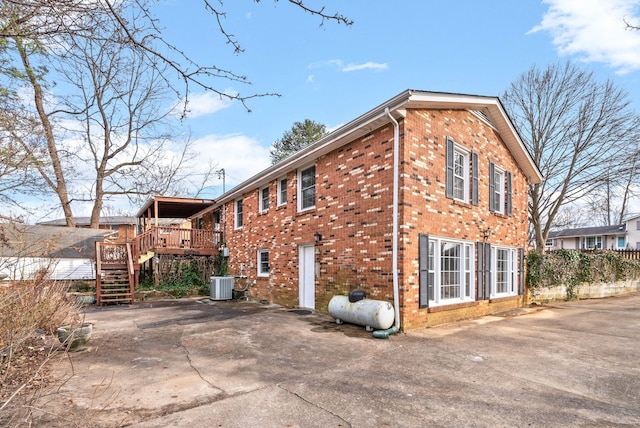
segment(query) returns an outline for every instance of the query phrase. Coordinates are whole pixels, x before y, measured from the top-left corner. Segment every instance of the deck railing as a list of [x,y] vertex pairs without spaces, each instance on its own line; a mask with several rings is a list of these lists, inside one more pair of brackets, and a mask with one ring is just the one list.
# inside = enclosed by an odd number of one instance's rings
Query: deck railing
[[137,236],[134,241],[132,250],[134,258],[137,259],[141,254],[158,249],[210,249],[220,248],[222,241],[222,232],[205,229],[195,229],[164,227],[152,227],[152,228]]
[[127,249],[125,245],[121,244],[101,243],[97,246],[98,254],[97,260],[100,266],[115,265],[121,265],[126,266],[128,262]]

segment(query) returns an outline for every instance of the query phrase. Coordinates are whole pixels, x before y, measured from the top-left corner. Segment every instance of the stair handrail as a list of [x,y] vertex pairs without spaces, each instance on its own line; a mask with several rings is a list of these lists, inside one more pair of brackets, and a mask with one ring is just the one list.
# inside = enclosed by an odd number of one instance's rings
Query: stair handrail
[[102,270],[101,253],[101,249],[100,247],[102,243],[98,241],[95,242],[96,246],[95,252],[96,254],[96,304],[100,306],[102,287],[101,279],[102,277]]
[[156,232],[154,227],[138,235],[134,239],[133,259],[138,260],[141,255],[153,249],[155,241],[154,237]]
[[134,301],[135,279],[135,274],[132,251],[130,243],[126,243],[127,258],[127,262],[129,277],[129,281],[130,293],[131,303],[135,302]]

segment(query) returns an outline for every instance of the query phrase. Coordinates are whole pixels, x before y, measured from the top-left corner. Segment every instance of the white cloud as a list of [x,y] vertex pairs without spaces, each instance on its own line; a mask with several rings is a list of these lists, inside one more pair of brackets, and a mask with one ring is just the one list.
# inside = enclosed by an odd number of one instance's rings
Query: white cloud
[[[232,106],[233,100],[222,95],[209,92],[203,93],[193,93],[189,95],[187,109],[186,117],[191,119],[208,115]],[[172,108],[173,114],[176,116],[182,116],[184,105],[184,100],[179,100]],[[238,93],[230,89],[223,92],[231,97],[235,97]]]
[[368,69],[377,70],[386,70],[388,67],[387,63],[378,63],[370,61],[363,63],[358,64],[352,63],[345,65],[342,60],[336,59],[332,59],[330,60],[313,63],[308,66],[309,69],[315,68],[328,67],[335,68],[343,72],[348,72],[364,70]]
[[350,64],[344,67],[343,67],[341,71],[346,72],[356,71],[368,69],[377,70],[386,70],[388,67],[386,63],[377,63],[369,61],[365,63],[359,64]]
[[261,145],[258,140],[239,134],[218,135],[212,134],[196,139],[194,149],[200,153],[201,165],[203,169],[210,161],[225,170],[226,191],[270,166],[269,149]]
[[625,74],[633,71],[640,70],[640,31],[627,30],[625,21],[633,23],[638,21],[637,11],[640,4],[640,0],[542,0],[550,6],[541,23],[530,30],[528,34],[544,31],[549,32],[553,38],[553,42],[561,55],[575,55],[587,62],[599,62],[604,63],[615,69],[618,74]]

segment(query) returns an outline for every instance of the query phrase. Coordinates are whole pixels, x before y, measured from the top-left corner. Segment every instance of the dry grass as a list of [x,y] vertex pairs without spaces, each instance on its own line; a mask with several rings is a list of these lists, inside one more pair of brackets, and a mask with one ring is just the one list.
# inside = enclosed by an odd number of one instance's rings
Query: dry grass
[[68,284],[51,281],[42,276],[33,280],[0,288],[0,426],[31,426],[31,417],[35,401],[48,383],[47,374],[47,365],[58,352],[59,344],[52,340],[57,328],[66,324],[78,324],[81,320],[80,306],[75,300],[67,299]]

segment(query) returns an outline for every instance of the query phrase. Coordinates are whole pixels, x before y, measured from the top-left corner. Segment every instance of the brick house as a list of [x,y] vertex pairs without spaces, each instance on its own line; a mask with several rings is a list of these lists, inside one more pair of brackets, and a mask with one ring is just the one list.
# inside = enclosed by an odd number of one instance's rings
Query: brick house
[[230,274],[248,279],[252,296],[291,307],[305,307],[324,312],[332,296],[356,289],[365,290],[368,298],[393,302],[397,325],[406,330],[480,316],[524,305],[524,254],[527,243],[527,185],[541,181],[541,174],[524,146],[498,98],[492,97],[407,90],[355,119],[302,150],[226,192],[211,207],[195,215],[192,221],[211,222],[224,231]]

